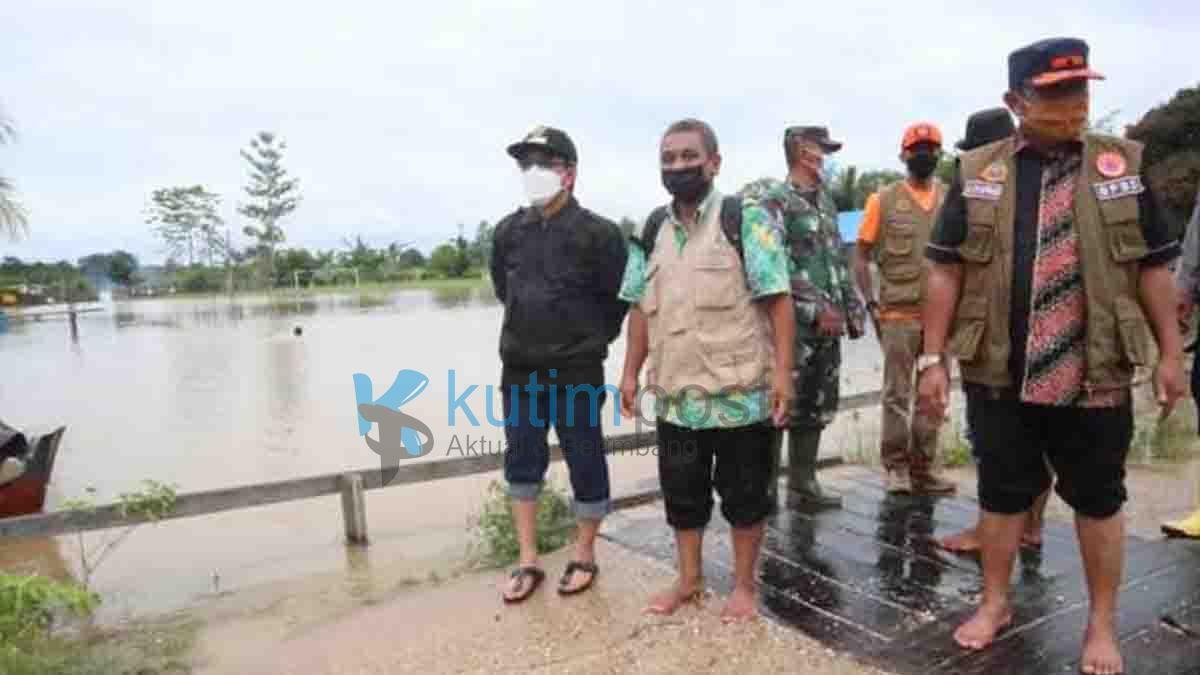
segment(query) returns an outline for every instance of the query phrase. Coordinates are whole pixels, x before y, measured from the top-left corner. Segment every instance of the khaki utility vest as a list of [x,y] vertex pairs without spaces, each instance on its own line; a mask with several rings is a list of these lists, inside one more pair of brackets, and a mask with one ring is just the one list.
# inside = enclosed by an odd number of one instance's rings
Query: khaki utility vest
[[676,244],[674,227],[683,227],[670,218],[659,230],[651,256],[647,263],[646,290],[639,306],[648,318],[649,363],[646,377],[649,385],[659,387],[669,396],[693,393],[714,395],[729,389],[759,389],[769,386],[774,361],[772,333],[766,310],[752,298],[740,256],[725,236],[720,225],[720,199],[718,195],[699,223],[688,234],[687,244],[680,250]]
[[[1137,367],[1147,365],[1151,357],[1147,322],[1138,298],[1139,260],[1149,252],[1138,217],[1142,144],[1106,136],[1087,134],[1084,139],[1083,160],[1074,196],[1074,225],[1079,238],[1079,257],[1086,299],[1086,391],[1128,388]],[[1009,387],[1023,375],[1009,373],[1011,284],[1013,273],[1013,239],[1016,181],[1015,137],[965,152],[960,162],[967,216],[967,236],[958,250],[965,263],[962,288],[947,350],[959,359],[963,380],[993,387]]]
[[880,272],[880,305],[882,310],[898,310],[919,312],[919,307],[925,295],[926,267],[924,263],[926,246],[943,204],[946,192],[945,187],[934,178],[935,201],[932,210],[925,211],[901,181],[879,190],[880,227],[875,256]]

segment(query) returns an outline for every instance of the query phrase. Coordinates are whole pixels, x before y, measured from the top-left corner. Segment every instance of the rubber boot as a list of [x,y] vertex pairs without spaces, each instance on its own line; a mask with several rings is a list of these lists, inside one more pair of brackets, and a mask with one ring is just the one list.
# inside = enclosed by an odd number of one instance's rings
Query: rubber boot
[[1200,539],[1200,508],[1188,517],[1178,521],[1164,523],[1161,527],[1162,531],[1170,537],[1174,537],[1196,539]]
[[773,515],[777,513],[779,508],[778,497],[778,489],[781,465],[781,455],[783,434],[783,430],[779,429],[775,429],[773,435],[770,450],[771,471],[767,491],[770,504],[770,509],[769,514]]
[[840,496],[824,491],[816,480],[816,463],[820,442],[821,430],[799,429],[789,429],[788,434],[789,443],[788,466],[788,486],[791,498],[798,502],[823,508],[841,508],[842,500]]

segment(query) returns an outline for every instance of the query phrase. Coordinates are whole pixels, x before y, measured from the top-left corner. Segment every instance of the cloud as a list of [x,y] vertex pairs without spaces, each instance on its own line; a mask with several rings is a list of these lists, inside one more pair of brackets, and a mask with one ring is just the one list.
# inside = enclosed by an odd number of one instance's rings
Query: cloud
[[1005,84],[1005,58],[1014,47],[1052,34],[1080,35],[1092,44],[1094,64],[1111,78],[1095,87],[1094,111],[1120,110],[1125,124],[1195,80],[1188,32],[1200,15],[1191,2],[1160,3],[1152,8],[1105,0],[1048,5],[1021,0],[986,9],[962,3],[926,2],[917,7],[844,2],[809,5],[771,2],[581,3],[536,1],[409,3],[184,2],[139,0],[111,3],[60,0],[0,8],[3,25],[20,26],[0,46],[7,73],[3,103],[19,125],[19,143],[0,149],[0,170],[15,179],[32,214],[29,240],[0,249],[6,255],[68,259],[123,245],[151,262],[162,258],[141,214],[150,191],[164,185],[201,183],[224,196],[223,214],[237,238],[243,224],[236,211],[246,173],[237,151],[261,128],[278,132],[289,144],[285,164],[300,181],[305,201],[285,225],[290,244],[333,247],[345,236],[361,235],[374,244],[410,240],[427,249],[483,219],[495,221],[517,206],[522,192],[503,147],[536,123],[559,125],[573,134],[581,154],[579,196],[586,205],[608,216],[641,218],[664,197],[655,162],[658,134],[674,118],[698,115],[717,128],[725,161],[719,184],[728,191],[755,177],[782,173],[781,131],[789,123],[823,123],[847,144],[838,163],[898,168],[897,143],[904,125],[921,118],[941,124],[948,139],[958,139],[967,113],[998,103]]

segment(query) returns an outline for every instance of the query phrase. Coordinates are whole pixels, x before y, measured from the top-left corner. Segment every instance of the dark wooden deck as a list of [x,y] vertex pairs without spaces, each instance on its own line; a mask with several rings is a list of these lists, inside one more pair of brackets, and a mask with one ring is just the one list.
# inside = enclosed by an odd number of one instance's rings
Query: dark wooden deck
[[[975,523],[977,503],[968,498],[928,498],[886,495],[878,474],[864,469],[847,469],[825,481],[845,495],[844,509],[813,512],[783,507],[769,522],[760,569],[763,613],[836,649],[891,672],[909,675],[936,673],[1038,675],[1076,672],[1087,607],[1086,587],[1072,525],[1048,521],[1041,553],[1024,550],[1014,572],[1015,621],[988,650],[971,654],[956,647],[951,631],[971,613],[982,583],[978,558],[951,555],[937,548],[932,540]],[[1146,539],[1127,539],[1125,571],[1118,621],[1128,673],[1200,673],[1200,543]],[[674,561],[674,542],[658,508],[624,513],[603,535],[616,543],[666,561]],[[724,521],[715,513],[705,544],[705,573],[710,586],[723,593],[731,587],[732,554]]]

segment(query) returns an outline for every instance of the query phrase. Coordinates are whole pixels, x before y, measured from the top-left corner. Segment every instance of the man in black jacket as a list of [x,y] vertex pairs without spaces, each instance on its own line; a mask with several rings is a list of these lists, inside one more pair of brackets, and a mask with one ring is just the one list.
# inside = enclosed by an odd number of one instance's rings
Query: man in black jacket
[[538,565],[536,542],[537,501],[549,462],[547,431],[552,425],[562,445],[571,480],[574,512],[578,523],[575,553],[560,581],[558,592],[571,595],[589,588],[598,571],[594,558],[594,540],[601,521],[609,509],[609,478],[600,425],[602,407],[607,397],[603,368],[609,345],[619,334],[626,307],[617,297],[626,259],[626,243],[617,225],[582,208],[573,196],[578,155],[569,135],[555,128],[538,127],[507,149],[521,171],[529,206],[518,209],[497,224],[490,269],[496,296],[506,306],[500,341],[506,440],[505,471],[521,551],[519,565],[511,574],[503,595],[506,602],[521,602],[538,587],[545,575]]

